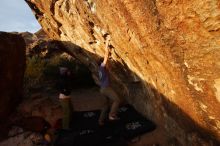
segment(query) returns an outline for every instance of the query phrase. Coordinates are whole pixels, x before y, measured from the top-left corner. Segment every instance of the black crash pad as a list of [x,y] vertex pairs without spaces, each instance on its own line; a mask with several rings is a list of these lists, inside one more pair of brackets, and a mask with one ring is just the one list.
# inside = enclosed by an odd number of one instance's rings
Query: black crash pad
[[98,124],[98,120],[100,111],[90,111],[78,112],[74,112],[73,117],[73,121],[71,124],[71,130],[66,131],[64,130],[58,130],[56,134],[57,134],[57,138],[54,145],[57,146],[115,146],[119,145],[121,146],[126,145],[126,141],[128,141],[132,139],[145,133],[153,131],[157,127],[154,123],[144,117],[136,111],[131,105],[126,105],[119,108],[119,114],[120,120],[114,121],[106,121],[105,125],[101,127]]

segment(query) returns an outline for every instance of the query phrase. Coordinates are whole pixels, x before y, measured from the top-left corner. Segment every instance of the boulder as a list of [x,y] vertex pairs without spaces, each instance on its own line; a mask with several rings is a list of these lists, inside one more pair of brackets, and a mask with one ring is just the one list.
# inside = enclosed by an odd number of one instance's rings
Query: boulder
[[[13,111],[22,99],[23,87],[23,81],[25,66],[25,44],[24,40],[21,36],[17,34],[13,34],[4,32],[0,32],[0,63],[1,67],[0,72],[0,92],[1,90],[0,99],[0,125],[5,124],[8,117]],[[2,131],[1,134],[3,133]]]
[[105,36],[108,33],[111,37],[111,58],[109,65],[111,78],[113,87],[119,94],[125,98],[147,117],[157,122],[162,122],[167,132],[167,137],[177,145],[217,145],[220,141],[220,62],[219,58],[220,54],[220,15],[219,0],[185,0],[181,1],[177,0],[141,0],[137,1],[129,0],[113,0],[109,1],[103,0],[74,0],[70,1],[66,0],[26,0],[47,35],[54,39],[61,40],[72,55],[79,59],[90,68],[94,75],[94,78],[98,84],[97,75],[98,64],[96,62],[99,58],[104,56]]
[[26,45],[26,54],[28,57],[31,53],[32,55],[33,48],[41,44],[41,43],[45,43],[45,42],[49,41],[49,39],[46,34],[41,28],[40,30],[35,33],[26,32],[16,33],[19,34],[24,38]]
[[26,45],[26,55],[27,57],[31,57],[37,55],[41,57],[42,58],[49,58],[55,55],[58,55],[66,51],[66,48],[62,45],[60,41],[56,40],[50,39],[45,32],[41,29],[40,30],[34,33],[26,32],[17,33],[17,34],[21,34],[25,41]]

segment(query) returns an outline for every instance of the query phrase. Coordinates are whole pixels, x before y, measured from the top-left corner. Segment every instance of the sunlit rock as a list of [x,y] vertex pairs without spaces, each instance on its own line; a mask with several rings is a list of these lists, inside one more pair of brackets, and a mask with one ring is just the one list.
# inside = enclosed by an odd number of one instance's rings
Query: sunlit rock
[[112,0],[108,1],[100,0],[26,0],[45,31],[51,38],[61,40],[71,53],[89,67],[98,83],[96,74],[98,67],[96,62],[99,58],[104,56],[104,50],[105,34],[110,34],[111,38],[112,51],[111,52],[110,71],[114,89],[123,96],[140,111],[148,117],[158,122],[162,122],[167,131],[167,137],[179,145],[208,145],[217,144],[220,140],[220,104],[219,99],[220,57],[220,9],[218,0],[190,0],[186,1],[172,0],[141,0],[137,1],[119,0]]

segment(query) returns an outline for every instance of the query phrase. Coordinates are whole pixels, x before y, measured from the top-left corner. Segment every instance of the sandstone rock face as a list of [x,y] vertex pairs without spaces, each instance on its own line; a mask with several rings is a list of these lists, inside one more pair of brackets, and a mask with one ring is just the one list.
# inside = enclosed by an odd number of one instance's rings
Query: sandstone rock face
[[112,47],[110,64],[111,74],[113,86],[118,93],[123,93],[127,100],[145,115],[156,121],[162,122],[167,130],[167,135],[170,139],[170,141],[179,145],[216,145],[220,140],[220,50],[220,4],[219,0],[150,0],[113,0],[109,1],[105,0],[26,0],[46,33],[52,38],[63,41],[63,44],[68,47],[70,52],[77,57],[83,62],[93,71],[94,75],[97,73],[97,60],[104,55],[104,47],[105,37],[103,37],[106,33],[110,34]]
[[66,49],[62,44],[60,41],[50,39],[45,32],[41,29],[35,33],[25,32],[19,33],[17,34],[21,34],[25,41],[26,45],[26,55],[27,57],[31,57],[35,55],[38,55],[43,58],[48,58],[52,56],[53,55],[59,54],[64,51],[66,51]]
[[12,111],[21,100],[23,89],[23,79],[25,67],[25,44],[24,40],[21,35],[7,33],[5,32],[0,32],[0,63],[1,67],[0,72],[0,92],[1,90],[0,99],[0,123],[5,121],[5,120]]
[[26,45],[26,54],[28,57],[30,53],[34,47],[44,42],[50,41],[49,40],[49,39],[46,34],[41,28],[40,30],[35,33],[26,32],[16,33],[22,35],[23,39],[24,38]]

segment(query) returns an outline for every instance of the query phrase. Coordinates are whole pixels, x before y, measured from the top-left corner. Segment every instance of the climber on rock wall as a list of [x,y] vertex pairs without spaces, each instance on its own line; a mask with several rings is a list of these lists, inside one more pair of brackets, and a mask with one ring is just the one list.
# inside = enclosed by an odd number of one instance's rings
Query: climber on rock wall
[[105,37],[106,39],[106,43],[105,52],[104,61],[102,58],[99,62],[100,67],[99,68],[100,89],[101,94],[103,94],[105,98],[104,106],[103,107],[101,111],[101,113],[99,119],[99,125],[104,125],[105,118],[107,115],[107,113],[109,105],[109,100],[113,102],[112,103],[109,114],[108,115],[108,119],[111,120],[115,120],[119,119],[117,115],[117,111],[120,103],[120,99],[114,90],[111,88],[110,83],[109,74],[108,69],[107,62],[109,58],[109,52],[110,50],[109,45],[110,41],[110,37],[107,33]]

